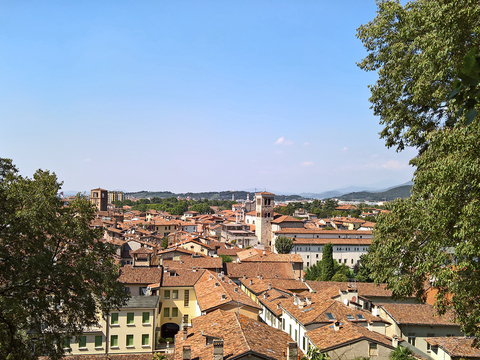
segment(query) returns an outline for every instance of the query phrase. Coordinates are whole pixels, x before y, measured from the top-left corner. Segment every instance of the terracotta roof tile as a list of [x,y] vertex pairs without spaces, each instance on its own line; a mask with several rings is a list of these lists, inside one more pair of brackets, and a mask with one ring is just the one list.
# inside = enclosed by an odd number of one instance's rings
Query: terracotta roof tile
[[260,310],[261,308],[229,278],[207,270],[200,278],[195,285],[195,291],[198,303],[201,311],[211,311],[223,305],[230,304],[248,306]]
[[326,352],[336,348],[342,347],[342,346],[363,340],[367,340],[370,342],[378,343],[393,350],[392,339],[386,336],[367,329],[362,326],[357,325],[348,321],[343,321],[337,330],[335,330],[334,325],[324,326],[306,332],[306,336],[319,348]]
[[163,272],[161,268],[155,267],[146,267],[146,268],[127,266],[123,266],[125,267],[120,268],[118,281],[127,284],[146,284],[157,283],[161,281],[162,276]]
[[195,285],[195,284],[205,271],[204,269],[194,271],[191,269],[168,269],[163,275],[161,286],[168,287],[182,286],[186,286],[190,287]]
[[390,316],[393,320],[399,324],[433,325],[456,325],[454,322],[454,317],[452,312],[448,312],[442,316],[438,315],[432,305],[426,304],[414,304],[392,303],[377,303],[377,305],[384,309]]
[[227,274],[230,278],[241,278],[244,276],[248,278],[253,278],[262,275],[263,278],[268,279],[272,279],[276,278],[281,279],[295,279],[295,277],[291,264],[287,263],[267,263],[246,262],[242,263],[225,263]]
[[222,258],[202,257],[194,257],[187,255],[179,256],[179,260],[163,260],[163,265],[168,267],[170,269],[192,269],[194,266],[198,269],[223,269]]
[[473,338],[459,337],[431,337],[424,340],[432,346],[438,346],[445,350],[452,358],[480,358],[480,348],[472,347],[474,339]]
[[[288,334],[280,330],[269,326],[261,322],[236,313],[228,312],[218,310],[209,314],[192,319],[192,328],[188,329],[187,337],[184,341],[182,332],[177,334],[175,340],[175,360],[182,360],[182,354],[183,346],[190,346],[191,350],[191,359],[211,359],[213,352],[213,344],[207,344],[207,336],[223,339],[223,350],[224,358],[235,358],[253,353],[257,356],[268,359],[285,360],[283,352],[286,351],[287,345],[292,340]],[[298,349],[300,359],[304,354]]]

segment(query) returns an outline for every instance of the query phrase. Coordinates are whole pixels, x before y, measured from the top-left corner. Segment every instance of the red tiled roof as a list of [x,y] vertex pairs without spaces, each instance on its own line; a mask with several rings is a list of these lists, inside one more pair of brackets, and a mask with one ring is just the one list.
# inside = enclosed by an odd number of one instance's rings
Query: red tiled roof
[[[285,360],[284,352],[286,351],[288,343],[292,341],[289,335],[283,331],[269,326],[261,322],[236,313],[218,310],[209,314],[192,319],[192,328],[187,330],[187,338],[183,340],[183,333],[180,331],[175,338],[175,360],[182,360],[182,352],[184,346],[190,346],[191,350],[191,359],[213,359],[213,344],[207,342],[207,336],[216,338],[223,339],[223,350],[224,358],[238,358],[245,356],[252,355],[270,360]],[[300,359],[304,354],[298,349]]]
[[157,283],[161,281],[162,276],[163,272],[161,268],[155,267],[133,267],[129,265],[120,268],[118,281],[125,284],[144,284]]
[[392,339],[389,337],[367,329],[364,327],[344,320],[337,330],[335,330],[334,325],[320,327],[306,332],[306,336],[320,349],[326,352],[353,343],[363,340],[367,340],[367,341],[380,344],[388,348],[393,349],[392,343]]
[[195,284],[195,291],[198,303],[201,311],[210,311],[227,304],[241,305],[260,310],[261,308],[245,293],[233,282],[229,278],[207,270]]
[[449,354],[451,358],[480,358],[480,349],[476,347],[472,347],[474,338],[459,337],[428,337],[424,340],[432,346],[438,346],[445,350]]
[[265,263],[246,262],[242,263],[225,263],[227,273],[230,278],[240,278],[244,276],[249,278],[253,278],[262,275],[266,279],[271,279],[275,278],[284,279],[295,279],[295,277],[291,264],[287,263]]
[[396,323],[401,324],[428,325],[448,325],[457,326],[454,321],[454,317],[453,312],[448,312],[442,316],[438,315],[432,305],[426,304],[416,304],[394,303],[377,303],[377,305],[384,309],[387,313]]

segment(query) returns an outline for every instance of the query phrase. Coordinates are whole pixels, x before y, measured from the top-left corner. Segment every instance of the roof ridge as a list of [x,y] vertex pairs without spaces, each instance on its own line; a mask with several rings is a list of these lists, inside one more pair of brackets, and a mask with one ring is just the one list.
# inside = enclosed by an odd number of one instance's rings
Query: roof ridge
[[245,335],[244,330],[241,323],[240,324],[239,318],[240,316],[239,309],[237,309],[238,312],[234,314],[242,335],[243,339],[244,339],[248,349],[249,350],[253,351],[253,350],[246,336]]

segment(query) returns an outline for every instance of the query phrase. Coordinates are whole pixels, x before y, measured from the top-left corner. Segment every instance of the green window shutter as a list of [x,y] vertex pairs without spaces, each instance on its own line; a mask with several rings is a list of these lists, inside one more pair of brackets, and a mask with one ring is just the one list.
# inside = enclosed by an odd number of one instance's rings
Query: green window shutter
[[70,338],[64,338],[63,347],[65,349],[69,349],[70,347]]
[[149,334],[142,334],[142,345],[149,345]]
[[164,290],[164,299],[170,299],[170,290]]
[[184,290],[184,307],[188,307],[189,305],[189,290]]
[[127,313],[127,324],[134,324],[134,313]]
[[164,317],[170,317],[170,315],[169,308],[164,308]]
[[133,346],[134,344],[134,335],[126,335],[126,346]]
[[79,339],[78,344],[79,342],[79,348],[86,348],[86,336],[80,336]]
[[111,339],[110,344],[111,342],[110,346],[113,347],[118,347],[118,335],[111,335]]
[[112,313],[111,316],[111,324],[118,324],[118,322],[119,314],[117,313]]
[[142,323],[144,324],[148,324],[150,319],[150,313],[148,312],[143,312],[142,317]]
[[99,336],[95,336],[95,347],[102,347],[102,337],[101,335]]
[[172,317],[178,317],[178,308],[174,307],[173,309],[172,307]]

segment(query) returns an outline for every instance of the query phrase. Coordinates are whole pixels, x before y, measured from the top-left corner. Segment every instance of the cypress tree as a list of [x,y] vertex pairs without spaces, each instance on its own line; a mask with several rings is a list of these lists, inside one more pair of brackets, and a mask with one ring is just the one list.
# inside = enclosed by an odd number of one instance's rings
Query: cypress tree
[[323,246],[322,261],[322,281],[330,281],[334,275],[335,274],[334,267],[333,251],[333,247],[331,243],[329,243]]

